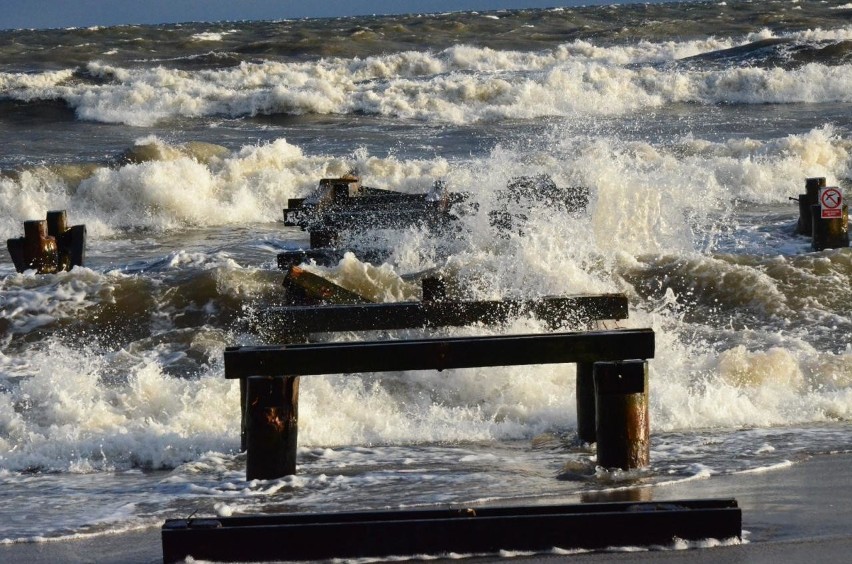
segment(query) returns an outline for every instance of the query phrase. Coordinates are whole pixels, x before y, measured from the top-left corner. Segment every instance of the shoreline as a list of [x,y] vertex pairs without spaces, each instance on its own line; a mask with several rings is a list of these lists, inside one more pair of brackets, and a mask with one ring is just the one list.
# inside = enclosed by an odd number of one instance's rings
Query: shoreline
[[[743,544],[679,550],[651,550],[578,553],[565,555],[549,554],[510,557],[490,556],[475,556],[463,559],[470,562],[489,562],[493,561],[525,563],[551,562],[568,559],[595,562],[631,561],[700,562],[745,562],[754,563],[843,561],[852,551],[852,492],[849,487],[849,478],[852,473],[852,453],[814,456],[792,465],[762,471],[719,476],[655,487],[652,491],[652,500],[664,500],[732,497],[737,499],[743,513]],[[140,564],[163,562],[159,526],[145,530],[86,538],[33,543],[0,545],[0,561],[45,564],[52,562],[84,562]]]

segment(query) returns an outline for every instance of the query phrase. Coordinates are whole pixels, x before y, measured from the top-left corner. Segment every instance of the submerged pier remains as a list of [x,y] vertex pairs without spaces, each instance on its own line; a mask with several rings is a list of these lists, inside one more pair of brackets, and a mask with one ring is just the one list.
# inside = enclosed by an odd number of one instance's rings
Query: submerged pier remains
[[85,259],[86,225],[67,226],[67,214],[65,210],[47,211],[46,220],[32,220],[24,222],[24,237],[7,239],[7,248],[17,271],[35,270],[41,274],[53,273],[70,270],[75,266],[82,266]]
[[[652,329],[590,330],[596,321],[627,319],[628,303],[625,295],[549,296],[535,299],[464,301],[449,293],[444,277],[422,277],[422,301],[376,303],[300,266],[303,261],[329,262],[342,253],[337,247],[339,230],[357,227],[399,228],[420,222],[435,226],[450,219],[452,198],[370,192],[355,178],[323,179],[318,192],[308,199],[290,202],[285,214],[288,223],[310,231],[311,249],[279,254],[278,267],[286,271],[287,306],[260,311],[254,321],[256,331],[277,345],[227,347],[224,354],[225,378],[240,380],[241,447],[246,453],[246,480],[279,478],[297,472],[299,382],[302,376],[575,363],[578,438],[596,444],[598,466],[628,470],[649,466],[648,361],[655,353],[655,337]],[[741,538],[743,517],[735,499],[612,503],[319,513],[167,520],[162,528],[163,562],[178,562],[190,557],[226,561],[310,560],[345,558],[376,558],[422,554],[483,554],[509,550],[540,551],[554,548],[598,549],[610,546],[668,544],[674,539]],[[548,328],[546,332],[529,334],[311,343],[314,333],[389,330],[504,323],[519,316],[534,316]],[[523,211],[507,206],[489,215],[491,225],[502,231],[523,233],[527,217]],[[572,196],[578,209],[586,206],[589,192],[578,189]],[[507,190],[509,196],[542,182],[518,183]],[[587,330],[564,332],[566,324],[579,325]]]
[[444,182],[438,181],[428,193],[410,194],[364,186],[356,175],[350,174],[342,177],[321,179],[318,188],[306,198],[288,199],[288,207],[283,210],[285,225],[298,227],[310,233],[310,248],[315,249],[332,248],[336,245],[340,231],[356,228],[390,229],[408,227],[412,225],[424,225],[433,228],[446,225],[461,212],[453,207],[466,200],[468,195],[449,193]]
[[[296,440],[298,424],[298,381],[301,376],[361,372],[378,372],[418,370],[440,370],[461,368],[635,360],[643,364],[654,355],[654,335],[651,329],[618,329],[605,331],[383,341],[365,341],[342,343],[301,343],[280,345],[231,347],[225,350],[225,378],[245,380],[245,414],[247,465],[247,479],[272,479],[296,473]],[[612,400],[613,395],[646,395],[643,367],[639,372],[632,366],[628,368],[613,367],[595,377],[607,399],[596,399],[596,432],[612,434],[612,440],[604,440],[613,454],[609,460],[623,462],[624,470],[646,466],[648,462],[647,401],[630,399]],[[606,423],[610,406],[614,406],[620,420],[640,422],[641,429],[636,431]],[[643,375],[638,386],[633,381],[623,386],[619,381],[637,373]],[[256,409],[265,409],[259,416],[253,415]],[[626,452],[616,452],[621,445]]]
[[845,203],[842,191],[838,186],[827,186],[826,178],[822,177],[806,178],[805,187],[807,192],[792,199],[798,202],[800,212],[795,233],[812,236],[812,248],[816,251],[827,249],[844,248],[850,245],[848,225],[849,221],[848,205]]
[[[577,391],[578,435],[581,441],[602,444],[614,454],[605,460],[614,461],[613,467],[636,468],[648,465],[647,382],[646,361],[653,356],[653,332],[649,330],[624,330],[403,341],[307,344],[312,334],[323,333],[406,329],[472,325],[479,323],[495,325],[523,315],[533,315],[553,331],[567,323],[591,325],[594,321],[627,319],[628,313],[627,297],[619,294],[588,296],[553,296],[523,300],[464,301],[448,298],[441,279],[423,279],[423,301],[388,303],[359,303],[345,298],[344,303],[325,305],[300,305],[272,308],[260,313],[255,321],[256,330],[270,340],[285,344],[262,347],[236,347],[225,350],[225,377],[241,379],[242,447],[248,453],[247,478],[272,478],[295,473],[299,377],[314,374],[374,372],[557,363],[577,363]],[[269,429],[253,431],[254,426],[267,423],[287,438],[269,439]],[[600,412],[619,419],[622,423],[598,422]],[[281,458],[267,451],[286,447],[291,453]],[[266,416],[259,416],[250,410],[268,408]],[[616,396],[642,396],[619,402]],[[268,460],[262,471],[254,460]],[[609,395],[605,398],[594,392],[598,388]],[[601,433],[608,434],[611,440],[597,436]],[[284,382],[269,382],[270,377]]]

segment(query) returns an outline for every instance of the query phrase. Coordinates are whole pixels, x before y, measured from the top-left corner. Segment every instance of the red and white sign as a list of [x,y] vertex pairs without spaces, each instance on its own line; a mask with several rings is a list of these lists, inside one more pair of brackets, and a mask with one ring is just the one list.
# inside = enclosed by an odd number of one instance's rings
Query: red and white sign
[[838,187],[826,187],[820,189],[819,200],[821,207],[821,218],[825,219],[832,218],[842,218],[842,195]]

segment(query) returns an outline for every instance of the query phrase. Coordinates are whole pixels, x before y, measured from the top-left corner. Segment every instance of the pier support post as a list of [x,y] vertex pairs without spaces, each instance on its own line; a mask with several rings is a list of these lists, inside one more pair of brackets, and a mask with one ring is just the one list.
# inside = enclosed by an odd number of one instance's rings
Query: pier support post
[[599,466],[606,468],[620,468],[626,470],[649,466],[650,436],[648,410],[648,374],[646,361],[637,360],[618,362],[599,362],[594,364],[594,375],[596,402],[596,424],[597,462]]
[[240,452],[246,452],[247,448],[247,442],[246,438],[247,434],[247,408],[246,410],[247,402],[247,378],[239,378],[240,394],[240,409],[241,413],[240,432]]
[[850,242],[848,228],[848,205],[843,203],[840,217],[826,218],[821,218],[821,206],[817,204],[811,206],[812,218],[812,248],[816,251],[838,248],[848,247]]
[[65,210],[47,212],[47,220],[24,221],[24,237],[7,240],[7,247],[17,271],[23,272],[29,269],[36,269],[40,274],[71,270],[75,266],[83,266],[85,255],[86,225],[67,226],[67,215]]
[[55,210],[47,212],[47,231],[48,235],[55,238],[57,245],[57,266],[58,270],[70,270],[72,266],[69,250],[69,245],[65,242],[69,239],[68,235],[67,214],[65,210]]
[[576,395],[577,431],[579,440],[585,443],[596,443],[596,406],[594,376],[594,363],[588,362],[581,362],[576,364]]
[[298,414],[298,398],[299,376],[273,377],[253,376],[246,379],[246,479],[275,479],[296,473]]
[[798,195],[799,213],[799,218],[796,230],[798,234],[808,235],[812,235],[812,217],[811,206],[817,204],[820,189],[826,186],[826,178],[822,177],[817,177],[813,178],[807,178],[805,183],[806,193]]
[[67,212],[64,210],[55,210],[51,211],[48,211],[46,216],[47,220],[47,234],[58,239],[68,230],[67,221]]
[[34,268],[40,273],[53,273],[57,272],[58,250],[56,239],[48,235],[47,226],[47,221],[43,220],[24,221],[24,261],[28,268]]

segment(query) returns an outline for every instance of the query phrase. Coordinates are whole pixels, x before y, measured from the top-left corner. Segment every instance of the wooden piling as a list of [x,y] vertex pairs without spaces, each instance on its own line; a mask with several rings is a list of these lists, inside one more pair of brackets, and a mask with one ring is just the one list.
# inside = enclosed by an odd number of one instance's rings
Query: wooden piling
[[24,261],[28,268],[36,269],[40,273],[53,273],[57,272],[58,250],[56,239],[48,235],[47,226],[47,221],[43,220],[24,221]]
[[[612,437],[627,434],[632,441],[627,447],[636,451],[625,466],[648,465],[647,393],[647,369],[642,361],[615,363],[615,379],[625,379],[631,386],[638,387],[640,401],[623,401],[619,411],[612,407],[632,391],[622,389],[608,401],[601,399],[608,389],[619,387],[606,381],[608,363],[598,372],[597,361],[652,358],[654,354],[654,332],[649,329],[619,329],[598,332],[492,336],[409,340],[229,347],[225,350],[225,379],[247,379],[244,401],[248,479],[275,478],[295,472],[298,384],[299,376],[353,372],[380,372],[542,364],[595,363],[594,376],[598,400],[595,407],[597,415],[596,435],[600,454],[603,431]],[[619,447],[611,438],[609,449],[615,451]],[[268,461],[262,456],[267,451],[272,453]],[[620,427],[634,425],[625,433]],[[635,408],[637,403],[644,407],[644,411]],[[605,456],[599,460],[611,464]]]
[[74,266],[82,266],[85,258],[86,229],[84,225],[67,226],[67,215],[65,210],[56,210],[47,212],[47,220],[24,221],[24,238],[7,239],[7,248],[18,272],[34,269],[41,273],[53,273],[64,270],[69,270]]
[[297,437],[298,423],[298,398],[299,376],[275,377],[252,376],[247,379],[246,408],[246,479],[273,479],[296,474]]
[[576,395],[577,431],[579,440],[585,443],[596,443],[596,406],[594,378],[594,363],[586,362],[576,363]]
[[[461,301],[450,298],[428,301],[429,290],[425,290],[428,298],[420,302],[405,302],[337,305],[276,307],[260,310],[252,323],[255,330],[274,335],[278,333],[290,334],[293,327],[301,328],[303,333],[408,329],[425,327],[464,326],[478,323],[487,324],[499,324],[519,316],[532,315],[552,328],[564,326],[570,320],[590,321],[604,319],[625,319],[628,315],[628,301],[626,296],[619,294],[583,296],[553,296],[524,300]],[[287,293],[302,292],[305,288],[287,282]],[[312,297],[305,294],[302,301],[320,299],[317,294]],[[269,340],[282,342],[280,337]]]
[[799,210],[800,213],[797,225],[797,233],[805,235],[812,235],[812,219],[811,206],[817,204],[820,189],[826,186],[826,178],[822,177],[815,177],[813,178],[807,178],[805,184],[806,190],[806,194],[800,194],[798,198]]
[[240,404],[241,414],[240,452],[246,452],[247,448],[247,442],[246,438],[247,434],[247,417],[246,413],[247,411],[246,407],[247,403],[247,378],[239,378],[240,392]]
[[828,218],[822,218],[821,213],[822,207],[818,204],[811,206],[812,228],[812,248],[816,251],[821,251],[825,249],[843,248],[848,247],[850,242],[848,228],[848,204],[842,204],[840,217]]
[[67,221],[67,212],[64,210],[47,211],[47,234],[59,240],[60,237],[68,230]]
[[85,261],[85,249],[87,232],[85,225],[74,225],[67,230],[60,241],[60,251],[61,259],[66,262],[69,270],[74,266],[83,266]]
[[68,235],[67,214],[65,210],[55,210],[47,212],[47,231],[48,235],[55,238],[57,245],[57,270],[69,270],[72,268],[71,258],[68,249],[70,241]]
[[619,468],[627,470],[649,466],[650,450],[650,435],[648,409],[648,381],[647,362],[639,360],[616,362],[598,362],[594,364],[594,375],[596,402],[596,422],[597,464],[604,468]]

